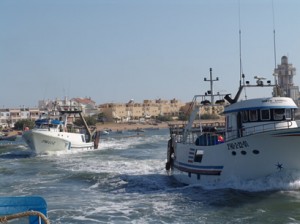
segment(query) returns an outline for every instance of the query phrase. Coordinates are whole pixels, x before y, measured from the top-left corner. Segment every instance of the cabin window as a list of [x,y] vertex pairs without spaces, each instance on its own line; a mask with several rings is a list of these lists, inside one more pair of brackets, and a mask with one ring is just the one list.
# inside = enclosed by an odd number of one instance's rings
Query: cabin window
[[260,112],[261,120],[263,121],[270,120],[270,110],[261,110]]
[[232,131],[231,123],[230,120],[230,116],[226,116],[226,125],[227,131]]
[[242,121],[245,122],[243,123],[248,122],[248,111],[243,111],[242,114]]
[[274,120],[283,120],[284,118],[285,113],[285,109],[275,109],[274,108],[273,113]]
[[257,110],[250,110],[249,113],[249,120],[252,121],[257,121],[258,119],[258,115]]
[[292,116],[293,118],[292,114],[292,110],[290,109],[286,109],[285,112],[285,116],[286,120],[292,120]]
[[47,129],[49,127],[48,124],[42,124],[40,127],[43,129]]
[[203,155],[203,151],[201,150],[196,150],[194,160],[194,162],[201,162],[202,160]]

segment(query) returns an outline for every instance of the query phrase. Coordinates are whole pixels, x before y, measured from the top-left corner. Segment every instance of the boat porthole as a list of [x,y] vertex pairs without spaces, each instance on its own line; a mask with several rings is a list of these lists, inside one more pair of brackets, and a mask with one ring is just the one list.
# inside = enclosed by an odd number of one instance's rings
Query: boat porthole
[[247,152],[243,150],[244,151],[241,151],[242,156],[243,155],[246,155],[247,153]]
[[253,152],[252,150],[253,154],[259,154],[260,153],[259,150],[253,150]]
[[234,151],[232,151],[232,155],[235,156],[236,154],[236,152]]

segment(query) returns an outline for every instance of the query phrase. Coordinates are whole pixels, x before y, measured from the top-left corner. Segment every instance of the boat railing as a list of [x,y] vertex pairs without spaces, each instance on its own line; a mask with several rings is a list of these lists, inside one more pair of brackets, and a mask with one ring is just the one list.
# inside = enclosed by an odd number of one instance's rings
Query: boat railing
[[[225,126],[225,122],[207,122],[200,124],[198,123],[194,123],[190,131],[190,132],[194,133],[195,132],[199,133],[201,130],[206,129],[211,129],[215,128],[216,129],[223,130]],[[178,135],[182,134],[184,129],[186,125],[187,124],[171,124],[169,125],[170,131],[171,136],[173,134]]]
[[248,127],[244,127],[240,129],[229,131],[227,131],[226,141],[233,140],[237,138],[248,136],[260,133],[262,133],[275,130],[286,129],[294,128],[296,126],[293,126],[293,122],[289,120],[290,121],[276,122],[268,123],[254,126]]
[[[175,137],[175,141],[179,143],[192,144],[204,146],[208,146],[220,144],[224,142],[223,138],[224,134],[223,132],[201,132],[201,135],[200,132],[190,132],[187,136],[185,140],[184,139],[183,135],[176,135]],[[223,136],[222,137],[220,140],[219,136]]]
[[183,133],[184,129],[182,128],[176,127],[172,127],[171,133],[175,138],[176,142],[188,144],[196,144],[196,140],[200,135],[204,135],[204,142],[206,143],[201,145],[211,145],[220,144],[211,136],[216,136],[220,135],[224,138],[224,142],[236,139],[238,138],[266,132],[275,130],[286,129],[294,128],[293,123],[292,121],[286,121],[282,122],[275,122],[264,124],[248,127],[244,127],[240,129],[231,130],[227,130],[227,135],[225,135],[225,129],[214,132],[201,132],[199,128],[198,129],[193,129],[187,133],[189,134],[187,135],[185,140],[184,137]]

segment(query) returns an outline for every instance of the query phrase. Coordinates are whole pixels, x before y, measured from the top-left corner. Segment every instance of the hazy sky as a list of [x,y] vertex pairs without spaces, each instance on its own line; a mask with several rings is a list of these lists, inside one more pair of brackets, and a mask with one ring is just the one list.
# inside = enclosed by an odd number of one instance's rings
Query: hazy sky
[[[212,67],[214,77],[218,76],[221,81],[215,82],[214,92],[235,94],[238,88],[240,67],[239,60],[239,27],[242,32],[242,67],[247,79],[254,83],[253,76],[258,75],[274,80],[272,75],[275,64],[273,42],[273,32],[274,26],[276,31],[276,58],[279,65],[281,56],[287,55],[291,63],[300,71],[300,0],[268,0],[196,0],[25,0],[0,0],[0,62],[1,88],[0,107],[37,106],[38,100],[70,97],[90,97],[98,104],[110,102],[124,103],[132,99],[139,103],[144,99],[168,99],[176,98],[185,102],[190,101],[195,94],[202,94],[209,89],[209,82],[203,82],[204,77],[209,78],[209,68]],[[300,85],[300,73],[294,79],[295,85]]]

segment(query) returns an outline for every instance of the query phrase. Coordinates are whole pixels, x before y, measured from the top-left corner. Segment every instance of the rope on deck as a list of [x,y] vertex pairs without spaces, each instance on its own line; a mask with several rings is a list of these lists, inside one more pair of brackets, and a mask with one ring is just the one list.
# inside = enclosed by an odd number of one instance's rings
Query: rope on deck
[[42,213],[37,211],[25,211],[27,212],[18,213],[4,216],[0,216],[0,223],[8,223],[9,220],[11,220],[24,217],[31,216],[37,216],[46,224],[50,224],[50,222],[48,218]]

